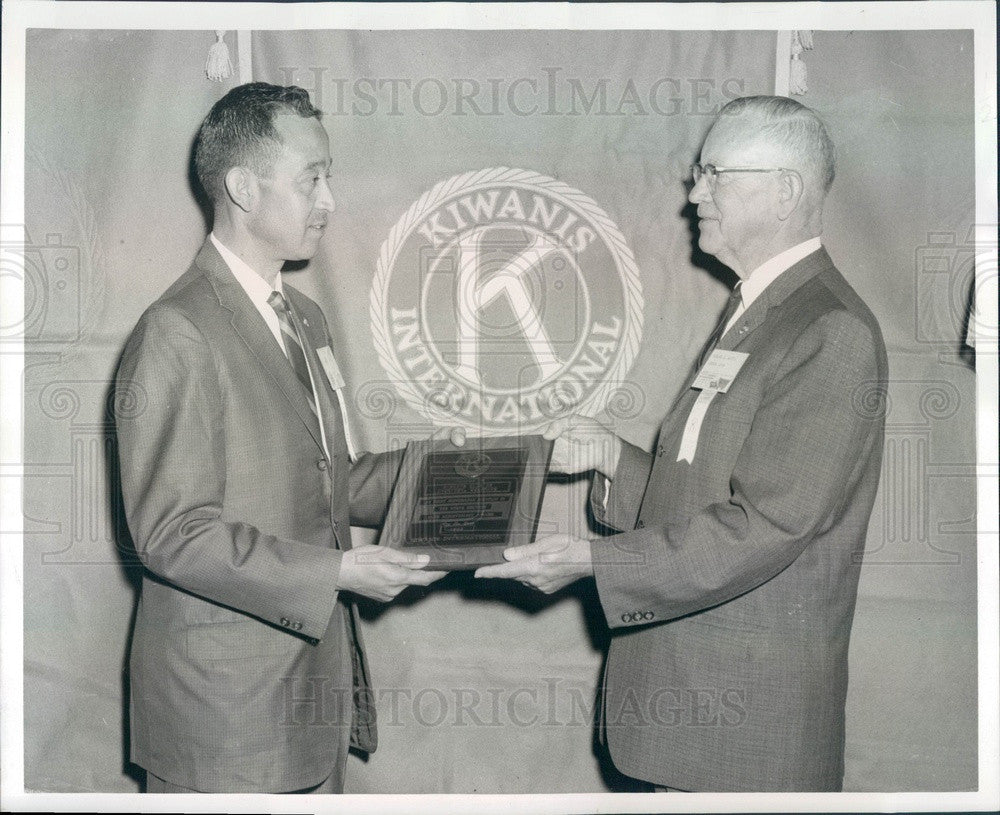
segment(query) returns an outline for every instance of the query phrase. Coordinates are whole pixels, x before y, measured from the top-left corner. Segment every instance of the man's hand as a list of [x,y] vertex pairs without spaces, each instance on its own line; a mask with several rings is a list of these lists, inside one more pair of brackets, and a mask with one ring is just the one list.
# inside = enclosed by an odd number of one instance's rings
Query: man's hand
[[465,428],[460,426],[452,426],[450,427],[439,427],[431,434],[430,439],[435,441],[447,438],[454,447],[463,447],[467,439],[467,432]]
[[405,588],[410,585],[427,585],[444,576],[447,572],[423,570],[429,561],[429,555],[408,553],[388,547],[366,544],[355,546],[343,553],[337,589],[348,591],[382,602],[390,601]]
[[544,431],[544,438],[555,440],[550,467],[551,471],[569,474],[576,474],[596,470],[609,478],[613,477],[622,450],[622,442],[616,435],[594,419],[578,414],[573,414],[550,423]]
[[476,578],[510,578],[549,594],[553,593],[582,577],[594,575],[589,541],[564,534],[559,534],[544,538],[531,544],[509,548],[504,551],[504,557],[508,562],[496,565],[481,567],[475,571]]

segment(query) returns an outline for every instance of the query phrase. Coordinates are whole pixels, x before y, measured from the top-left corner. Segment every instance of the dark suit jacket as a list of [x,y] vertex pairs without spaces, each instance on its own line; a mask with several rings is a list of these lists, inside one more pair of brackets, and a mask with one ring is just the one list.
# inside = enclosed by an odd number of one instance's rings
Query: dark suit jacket
[[608,623],[614,630],[605,673],[603,733],[615,764],[626,774],[660,784],[689,790],[838,790],[842,785],[848,648],[863,546],[879,479],[885,420],[876,394],[887,378],[886,352],[877,321],[833,265],[825,250],[816,251],[784,273],[753,303],[717,346],[750,355],[727,393],[717,395],[706,413],[694,462],[677,461],[681,436],[697,392],[686,387],[663,423],[653,455],[627,445],[615,472],[605,513],[603,479],[595,480],[592,508],[601,521],[625,533],[593,541],[597,588]]
[[[189,270],[143,314],[126,345],[118,374],[117,399],[134,407],[117,420],[123,498],[130,530],[145,567],[131,653],[131,760],[170,782],[204,791],[281,791],[307,787],[325,780],[354,725],[353,741],[364,749],[375,749],[374,709],[365,705],[368,673],[353,605],[339,600],[336,588],[343,550],[350,548],[350,524],[376,525],[383,516],[401,455],[364,456],[351,467],[345,444],[340,410],[314,350],[331,343],[323,315],[316,303],[286,285],[316,382],[331,456],[323,450],[318,421],[295,374],[267,326],[214,247],[207,241]],[[361,710],[353,711],[351,684],[358,683]]]

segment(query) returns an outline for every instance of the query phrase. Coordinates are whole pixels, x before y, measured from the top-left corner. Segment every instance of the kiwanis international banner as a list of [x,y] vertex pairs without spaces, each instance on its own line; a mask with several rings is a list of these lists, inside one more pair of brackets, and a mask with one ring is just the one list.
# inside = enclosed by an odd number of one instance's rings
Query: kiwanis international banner
[[[703,256],[692,258],[694,235],[684,180],[719,107],[736,95],[772,92],[775,36],[770,32],[624,32],[314,31],[253,33],[253,78],[308,88],[330,135],[336,208],[321,255],[299,281],[326,307],[351,400],[350,416],[365,447],[381,451],[427,433],[428,424],[459,424],[487,434],[531,433],[569,408],[601,418],[646,447],[726,297],[725,276]],[[349,791],[595,791],[617,787],[623,780],[594,754],[594,726],[601,655],[608,633],[590,589],[570,589],[571,602],[533,596],[516,584],[481,585],[458,573],[409,606],[370,611],[366,631],[379,697],[381,737],[378,753],[348,769]],[[548,484],[538,531],[586,531],[584,481]],[[711,715],[739,723],[739,699],[673,699],[679,718]]]

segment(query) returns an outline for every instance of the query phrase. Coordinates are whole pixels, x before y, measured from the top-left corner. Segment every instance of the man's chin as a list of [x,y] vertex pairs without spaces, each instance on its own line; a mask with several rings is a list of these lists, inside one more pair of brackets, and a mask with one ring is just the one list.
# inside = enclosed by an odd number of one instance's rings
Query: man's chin
[[319,238],[309,240],[308,238],[303,244],[287,254],[286,261],[294,263],[304,263],[313,259],[318,252],[319,246]]
[[698,240],[698,246],[701,251],[710,255],[716,255],[720,249],[720,245],[716,237],[710,234],[706,234],[705,222],[701,222]]

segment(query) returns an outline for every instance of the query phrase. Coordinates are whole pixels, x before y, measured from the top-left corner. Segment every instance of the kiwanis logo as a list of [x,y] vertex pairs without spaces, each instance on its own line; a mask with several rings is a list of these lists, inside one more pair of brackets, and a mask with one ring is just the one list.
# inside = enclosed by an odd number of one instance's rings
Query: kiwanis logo
[[461,456],[455,466],[456,472],[461,476],[472,479],[477,478],[489,470],[492,460],[487,454],[480,452],[475,452]]
[[637,353],[642,325],[642,292],[635,260],[616,226],[591,198],[555,179],[524,169],[492,168],[450,177],[421,196],[398,221],[381,247],[370,299],[372,330],[381,364],[406,402],[434,422],[460,424],[485,432],[523,432],[540,429],[554,418],[569,412],[598,413],[621,384]]

